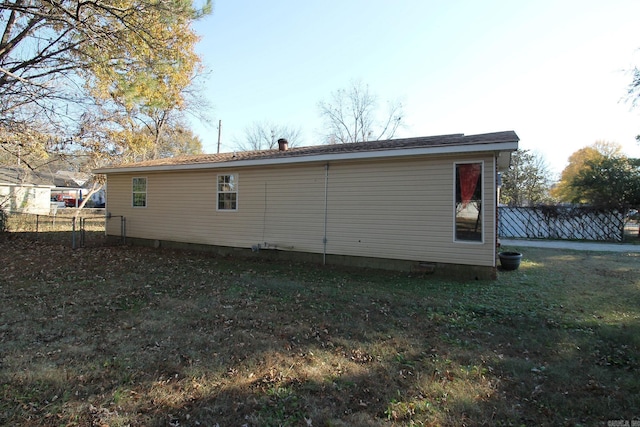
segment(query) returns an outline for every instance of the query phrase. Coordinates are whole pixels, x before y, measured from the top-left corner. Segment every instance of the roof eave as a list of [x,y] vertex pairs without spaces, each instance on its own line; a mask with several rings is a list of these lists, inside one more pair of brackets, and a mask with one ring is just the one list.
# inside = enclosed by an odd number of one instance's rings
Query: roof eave
[[234,160],[230,161],[183,164],[130,167],[97,168],[93,172],[97,174],[124,173],[167,171],[177,171],[207,169],[238,168],[244,167],[310,163],[349,160],[357,160],[391,158],[395,158],[424,155],[444,155],[478,153],[510,151],[518,150],[518,140],[514,141],[459,145],[453,146],[438,146],[414,148],[344,153],[330,153],[317,155],[282,157],[266,159]]
[[6,182],[0,182],[0,186],[6,186],[23,187],[44,188],[55,188],[55,186],[47,184],[40,184],[26,183]]

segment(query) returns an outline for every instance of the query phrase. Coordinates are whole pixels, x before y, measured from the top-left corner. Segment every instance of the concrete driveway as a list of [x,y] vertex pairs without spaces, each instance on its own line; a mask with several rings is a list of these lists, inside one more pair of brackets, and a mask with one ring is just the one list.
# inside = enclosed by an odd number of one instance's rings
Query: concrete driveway
[[533,247],[540,248],[561,249],[610,252],[633,253],[640,253],[640,245],[608,243],[588,242],[537,240],[511,239],[500,239],[501,246],[506,247]]

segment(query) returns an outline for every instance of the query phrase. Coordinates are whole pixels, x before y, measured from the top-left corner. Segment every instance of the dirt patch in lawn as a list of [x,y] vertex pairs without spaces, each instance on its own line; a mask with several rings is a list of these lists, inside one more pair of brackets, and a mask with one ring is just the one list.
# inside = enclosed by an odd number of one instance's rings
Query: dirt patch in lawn
[[126,247],[97,247],[74,250],[53,243],[0,237],[0,388],[0,425],[184,426],[211,425],[266,426],[435,425],[604,425],[609,420],[629,420],[640,417],[640,275],[640,257],[636,254],[607,254],[526,249],[520,270],[500,273],[498,281],[459,283],[377,271],[333,269],[320,266],[240,260],[197,253]]

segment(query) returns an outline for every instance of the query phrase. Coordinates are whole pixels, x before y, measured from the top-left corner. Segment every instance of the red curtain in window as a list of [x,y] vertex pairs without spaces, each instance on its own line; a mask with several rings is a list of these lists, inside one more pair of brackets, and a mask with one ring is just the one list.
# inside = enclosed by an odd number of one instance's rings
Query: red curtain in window
[[463,208],[466,207],[475,193],[478,181],[481,171],[481,164],[460,164],[458,166],[461,200]]

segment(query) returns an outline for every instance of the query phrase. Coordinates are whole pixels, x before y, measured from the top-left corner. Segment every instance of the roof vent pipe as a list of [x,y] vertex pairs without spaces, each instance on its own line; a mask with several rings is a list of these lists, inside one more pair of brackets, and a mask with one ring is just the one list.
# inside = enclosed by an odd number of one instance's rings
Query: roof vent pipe
[[288,149],[288,143],[287,139],[281,138],[282,139],[278,139],[278,145],[279,151],[287,151]]

